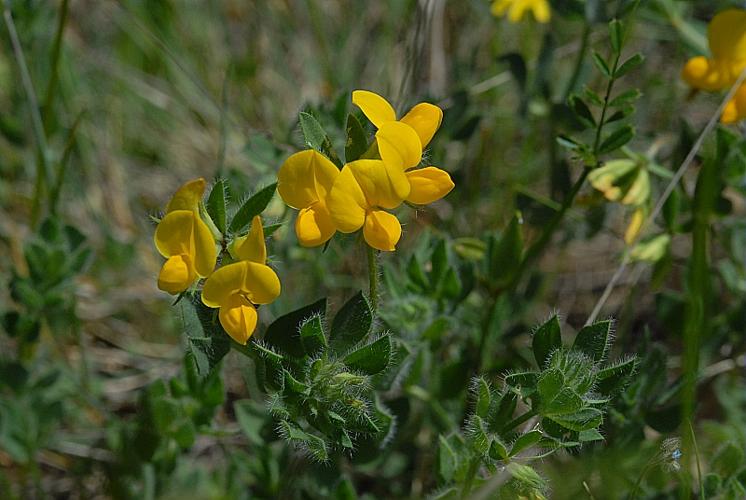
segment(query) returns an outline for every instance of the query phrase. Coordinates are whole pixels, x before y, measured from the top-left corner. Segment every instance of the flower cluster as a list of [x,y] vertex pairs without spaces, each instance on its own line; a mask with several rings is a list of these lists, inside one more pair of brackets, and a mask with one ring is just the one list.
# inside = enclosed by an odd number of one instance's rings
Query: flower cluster
[[493,15],[499,17],[507,15],[510,22],[515,23],[521,21],[527,11],[531,11],[535,19],[540,23],[548,23],[551,16],[551,10],[548,0],[494,0],[491,6],[491,11]]
[[[746,10],[740,9],[728,9],[716,15],[708,25],[708,42],[712,57],[699,56],[689,59],[682,70],[682,77],[692,88],[709,91],[719,91],[727,89],[735,83],[742,72],[746,67]],[[746,84],[741,84],[735,95],[727,104],[721,116],[721,121],[727,124],[736,122],[746,118]]]
[[420,167],[423,150],[429,143],[442,122],[442,111],[436,105],[419,103],[400,119],[391,105],[382,97],[372,92],[357,89],[352,95],[352,101],[377,129],[374,142],[363,158],[347,162],[340,171],[327,157],[312,149],[293,154],[281,166],[278,176],[278,192],[286,204],[299,210],[295,226],[297,236],[301,245],[310,247],[322,245],[331,239],[336,232],[353,233],[362,228],[365,241],[373,248],[383,251],[393,251],[401,235],[401,224],[391,212],[405,202],[418,205],[429,204],[443,197],[453,189],[454,185],[448,173],[433,166]]
[[205,190],[206,182],[200,178],[186,183],[174,195],[167,207],[166,214],[159,223],[154,236],[155,246],[161,254],[168,259],[162,267],[158,280],[158,288],[172,294],[177,294],[187,291],[198,278],[206,278],[201,295],[202,303],[211,308],[219,308],[219,321],[227,333],[238,343],[245,344],[253,333],[257,323],[256,305],[272,303],[279,295],[281,287],[277,274],[265,263],[267,255],[261,218],[256,216],[247,235],[235,238],[229,247],[229,254],[223,257],[221,267],[216,270],[217,250],[214,225],[201,206],[201,200]]

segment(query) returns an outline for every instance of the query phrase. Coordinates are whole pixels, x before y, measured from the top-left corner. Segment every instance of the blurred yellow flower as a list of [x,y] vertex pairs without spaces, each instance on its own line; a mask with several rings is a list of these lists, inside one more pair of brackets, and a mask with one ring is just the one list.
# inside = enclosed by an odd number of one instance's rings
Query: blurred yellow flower
[[327,206],[327,197],[332,185],[339,174],[339,170],[333,163],[320,153],[314,150],[307,150],[293,154],[283,163],[278,174],[278,192],[287,205],[300,210],[295,225],[296,234],[301,245],[309,247],[322,245],[332,237],[336,230]]
[[220,268],[209,276],[204,285],[202,292],[202,301],[206,306],[219,309],[219,321],[227,333],[239,344],[246,344],[256,328],[257,320],[257,313],[255,305],[272,303],[280,294],[281,286],[278,276],[266,263],[266,249],[261,218],[256,216],[247,235],[234,241],[230,252],[239,260]]
[[414,204],[426,204],[431,203],[443,197],[453,189],[454,185],[448,173],[433,166],[416,169],[422,158],[422,151],[429,143],[441,124],[443,115],[442,110],[437,106],[427,103],[418,103],[398,121],[396,112],[386,99],[372,92],[364,90],[355,90],[352,95],[352,101],[378,129],[376,138],[381,159],[385,164],[403,169],[410,186],[409,193],[405,200]]
[[155,245],[160,254],[167,258],[158,276],[158,288],[172,294],[183,292],[199,277],[206,277],[213,271],[217,255],[214,238],[209,228],[200,216],[199,205],[207,183],[202,177],[186,183],[175,193],[167,207],[165,216],[159,223],[154,236]]
[[625,205],[640,206],[646,203],[650,197],[650,185],[649,172],[641,162],[630,159],[619,159],[607,162],[602,166],[591,171],[588,176],[588,180],[594,188],[601,192],[610,201],[617,201]]
[[491,11],[493,15],[499,17],[503,16],[507,13],[509,22],[516,23],[521,21],[527,11],[531,11],[534,17],[538,22],[543,23],[549,22],[551,16],[551,12],[548,0],[496,0],[492,4]]
[[[693,88],[709,91],[717,91],[726,89],[732,86],[746,66],[746,10],[740,9],[728,9],[716,15],[708,25],[708,42],[712,57],[699,56],[689,59],[682,70],[682,78]],[[725,123],[732,123],[746,117],[746,96],[742,86],[734,99],[729,102],[721,117],[721,121]]]
[[364,159],[351,162],[344,167],[333,185],[328,197],[328,206],[333,221],[338,230],[344,233],[353,233],[362,227],[365,240],[371,247],[384,251],[393,251],[401,235],[401,226],[397,218],[384,210],[397,208],[410,194],[410,184],[402,168],[388,164],[381,160]]

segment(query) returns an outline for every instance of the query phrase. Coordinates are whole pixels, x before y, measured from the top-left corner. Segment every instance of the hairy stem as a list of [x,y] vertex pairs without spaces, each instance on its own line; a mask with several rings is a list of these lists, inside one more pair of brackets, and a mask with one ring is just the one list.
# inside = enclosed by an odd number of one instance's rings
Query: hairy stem
[[367,245],[366,244],[368,264],[369,288],[369,298],[374,317],[377,313],[378,307],[378,266],[377,253],[375,249]]

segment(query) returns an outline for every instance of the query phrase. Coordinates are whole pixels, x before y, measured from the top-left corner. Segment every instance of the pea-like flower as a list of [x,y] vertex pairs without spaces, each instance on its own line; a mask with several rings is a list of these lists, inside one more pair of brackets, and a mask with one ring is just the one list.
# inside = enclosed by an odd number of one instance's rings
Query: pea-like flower
[[296,234],[301,245],[308,247],[319,246],[328,241],[334,234],[336,230],[327,206],[327,197],[332,185],[339,174],[339,170],[333,163],[320,153],[314,150],[306,150],[291,155],[282,165],[278,174],[278,192],[286,204],[300,210],[295,225]]
[[428,103],[418,103],[398,121],[393,107],[382,97],[372,92],[364,90],[355,90],[352,95],[352,101],[378,129],[376,139],[381,159],[388,165],[397,166],[405,171],[406,179],[410,185],[409,192],[405,200],[414,204],[422,205],[431,203],[445,196],[453,189],[454,185],[448,173],[433,166],[417,168],[422,158],[422,151],[429,143],[442,122],[443,113],[439,107]]
[[508,20],[513,23],[517,23],[522,20],[526,12],[530,11],[535,19],[540,23],[548,23],[551,17],[551,10],[548,0],[496,0],[492,3],[491,10],[493,15],[499,17],[504,16],[507,12]]
[[258,318],[256,305],[272,303],[280,294],[281,286],[278,276],[266,263],[266,248],[261,218],[257,215],[253,220],[249,233],[244,237],[236,239],[231,246],[231,253],[238,261],[223,266],[209,276],[204,285],[201,298],[205,305],[212,308],[219,308],[219,320],[224,329],[237,343],[246,344],[256,328]]
[[[729,88],[737,79],[746,66],[746,10],[740,9],[728,9],[716,15],[708,25],[708,43],[712,57],[699,56],[689,59],[682,70],[682,78],[693,88],[709,91],[719,91]],[[735,96],[727,105],[721,117],[722,123],[733,123],[742,119],[746,118],[746,90],[743,84]]]
[[328,197],[328,206],[333,221],[338,230],[344,233],[351,233],[363,228],[364,239],[371,247],[384,251],[393,251],[401,235],[401,225],[395,216],[386,211],[396,208],[409,196],[411,188],[404,171],[398,166],[388,164],[381,160],[371,160],[365,159],[351,162],[345,165],[332,187]]
[[217,253],[214,238],[208,226],[200,216],[199,204],[204,193],[206,182],[202,177],[188,182],[178,189],[168,204],[165,215],[158,225],[154,237],[155,246],[161,255],[167,258],[158,276],[158,288],[173,295],[187,290],[198,277],[207,277],[215,267]]
[[639,206],[647,203],[650,197],[650,185],[649,172],[642,162],[631,159],[619,159],[610,161],[590,172],[588,179],[592,186],[603,193],[609,201],[617,201],[625,205]]

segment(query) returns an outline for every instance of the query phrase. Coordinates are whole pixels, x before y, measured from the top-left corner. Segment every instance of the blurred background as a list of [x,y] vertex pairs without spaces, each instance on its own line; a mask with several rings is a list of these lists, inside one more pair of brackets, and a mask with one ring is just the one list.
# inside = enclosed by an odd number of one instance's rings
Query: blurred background
[[[51,211],[78,229],[90,250],[80,272],[64,293],[75,313],[41,328],[33,363],[62,370],[54,396],[46,402],[3,403],[5,430],[11,414],[28,423],[23,433],[0,439],[0,471],[4,485],[40,482],[39,490],[59,499],[71,494],[86,497],[101,490],[101,474],[70,474],[82,461],[104,459],[111,420],[132,418],[140,389],[181,371],[183,354],[180,323],[169,297],[155,287],[162,260],[152,244],[153,222],[181,182],[197,177],[228,178],[235,202],[271,183],[284,158],[304,147],[297,112],[312,111],[341,148],[352,89],[368,89],[387,97],[401,114],[421,100],[435,103],[445,110],[444,123],[427,152],[432,163],[450,172],[457,187],[446,199],[426,209],[406,213],[404,237],[396,254],[383,256],[384,265],[394,269],[436,237],[471,238],[502,230],[518,209],[524,220],[524,240],[534,238],[581,169],[558,145],[554,137],[574,128],[563,111],[568,96],[586,86],[600,92],[605,83],[589,57],[577,60],[582,45],[605,53],[608,42],[605,21],[618,2],[553,1],[553,21],[545,25],[530,21],[514,24],[491,15],[488,0],[390,0],[378,2],[330,0],[215,1],[173,0],[5,0],[6,23],[0,33],[0,281],[29,273],[24,247]],[[737,1],[644,1],[632,24],[627,51],[644,53],[646,61],[633,75],[619,82],[618,90],[642,89],[633,119],[637,133],[630,149],[654,153],[667,170],[678,166],[694,133],[710,118],[720,99],[717,95],[692,95],[679,76],[683,63],[692,55],[706,53],[705,25],[713,14]],[[630,213],[621,206],[608,204],[588,185],[540,263],[541,278],[531,304],[510,327],[509,344],[525,338],[526,327],[558,309],[569,327],[580,328],[617,266]],[[363,250],[344,237],[323,252],[298,247],[293,233],[293,213],[276,197],[264,215],[269,221],[286,223],[268,241],[269,252],[283,283],[284,294],[260,319],[266,323],[285,311],[329,294],[333,308],[367,283]],[[677,294],[690,245],[687,237],[675,237],[665,275],[651,268],[624,278],[602,314],[619,316],[618,335],[648,327],[651,337],[661,339],[680,322]],[[43,188],[60,193],[53,208],[38,201],[37,169],[40,162],[27,85],[22,77],[6,20],[11,14],[38,103],[51,169],[64,171],[59,184]],[[229,400],[246,394],[246,374],[229,357],[224,378]],[[190,453],[196,464],[223,459],[223,445],[203,438]],[[743,200],[736,186],[732,190],[728,236],[742,230]],[[85,393],[63,375],[86,364],[89,380]],[[2,309],[13,309],[12,289],[0,287]],[[69,411],[76,398],[89,400],[85,411]],[[227,425],[235,420],[229,410],[216,417]],[[36,468],[17,467],[24,458],[38,463]],[[638,337],[625,335],[622,344],[633,347]],[[49,403],[50,408],[39,413],[28,409]],[[5,352],[15,340],[2,337]],[[17,372],[2,374],[9,385]],[[188,467],[181,485],[190,485]],[[743,326],[741,313],[731,320]]]

